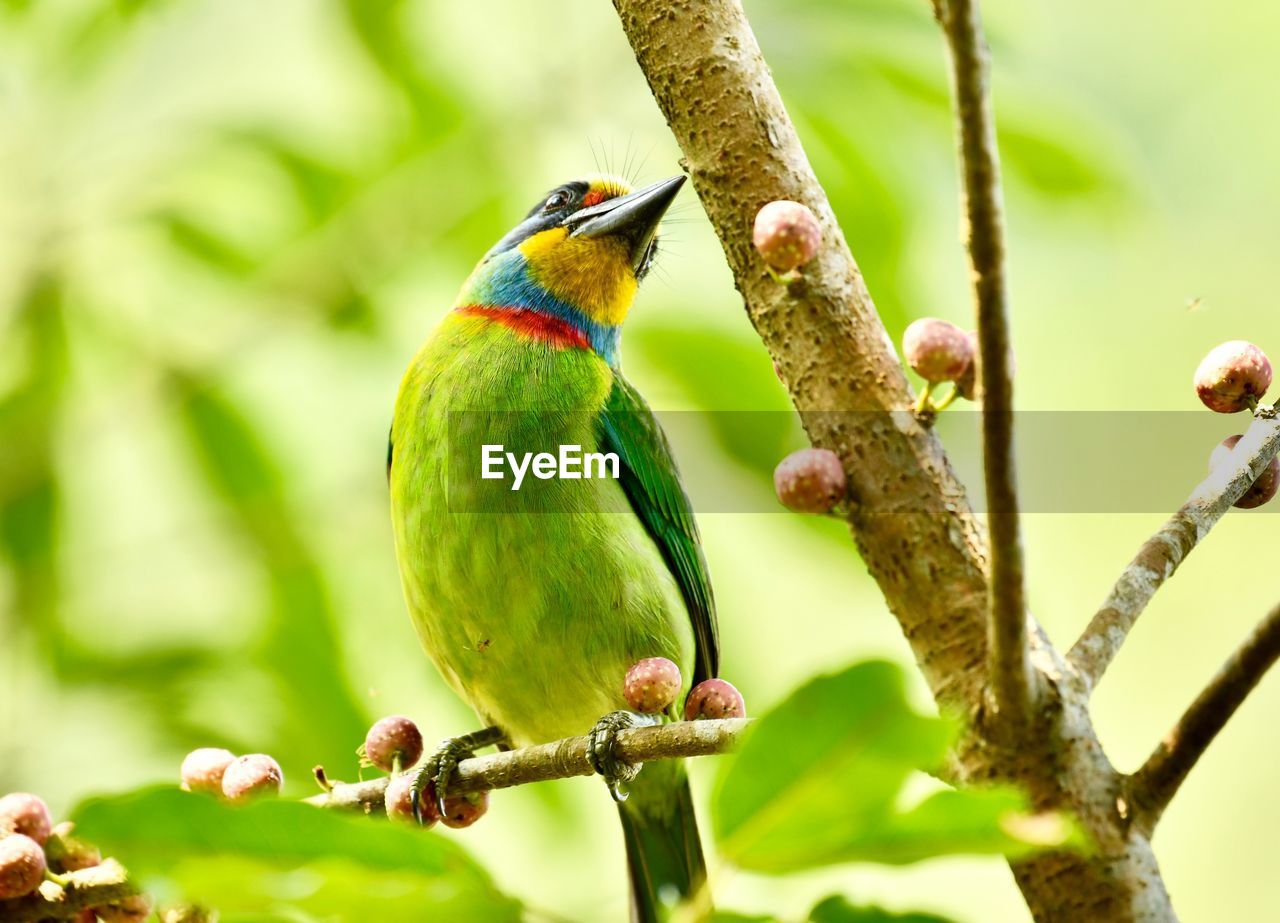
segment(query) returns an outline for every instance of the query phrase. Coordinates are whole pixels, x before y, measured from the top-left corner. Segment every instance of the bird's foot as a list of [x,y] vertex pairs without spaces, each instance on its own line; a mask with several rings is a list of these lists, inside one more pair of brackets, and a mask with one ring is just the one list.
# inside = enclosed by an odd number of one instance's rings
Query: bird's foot
[[461,761],[474,756],[474,751],[484,747],[503,744],[507,741],[506,734],[498,727],[493,726],[462,736],[443,740],[434,752],[426,759],[418,770],[411,788],[414,816],[419,823],[423,823],[421,795],[431,788],[437,812],[442,816],[446,813],[445,804],[451,777]]
[[627,794],[621,791],[620,784],[632,781],[638,774],[643,764],[633,764],[620,760],[615,753],[617,736],[622,730],[657,725],[661,720],[660,716],[621,710],[607,714],[598,720],[589,733],[587,756],[594,770],[604,778],[613,800],[620,803],[627,799]]

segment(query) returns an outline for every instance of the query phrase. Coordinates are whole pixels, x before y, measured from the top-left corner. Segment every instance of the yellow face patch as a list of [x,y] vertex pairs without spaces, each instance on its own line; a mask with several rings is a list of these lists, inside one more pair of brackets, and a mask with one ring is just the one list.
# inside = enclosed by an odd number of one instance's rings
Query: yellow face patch
[[526,258],[532,277],[554,296],[580,309],[598,324],[615,325],[623,322],[635,297],[637,282],[631,265],[628,249],[622,242],[605,237],[591,239],[569,236],[566,228],[557,227],[533,235],[518,246]]

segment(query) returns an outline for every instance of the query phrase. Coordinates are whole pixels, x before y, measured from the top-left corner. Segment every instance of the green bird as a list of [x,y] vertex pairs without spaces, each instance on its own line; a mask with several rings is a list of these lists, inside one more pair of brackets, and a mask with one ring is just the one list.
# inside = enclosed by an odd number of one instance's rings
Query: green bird
[[[718,674],[717,623],[708,572],[694,518],[664,433],[640,394],[620,372],[620,328],[656,255],[658,225],[685,180],[681,175],[635,191],[616,176],[594,175],[556,187],[484,256],[465,283],[454,305],[414,358],[400,386],[387,456],[397,554],[407,603],[422,643],[444,679],[476,711],[486,729],[447,742],[419,775],[419,788],[431,783],[442,802],[456,761],[482,746],[524,746],[590,733],[592,760],[619,802],[632,888],[632,919],[644,923],[664,919],[673,905],[699,891],[705,869],[685,767],[675,759],[652,763],[638,776],[611,753],[617,730],[646,721],[625,709],[622,677],[637,660],[660,655],[677,663],[689,686]],[[520,459],[541,451],[556,456],[561,447],[578,448],[597,477],[544,477],[537,466],[518,484]]]

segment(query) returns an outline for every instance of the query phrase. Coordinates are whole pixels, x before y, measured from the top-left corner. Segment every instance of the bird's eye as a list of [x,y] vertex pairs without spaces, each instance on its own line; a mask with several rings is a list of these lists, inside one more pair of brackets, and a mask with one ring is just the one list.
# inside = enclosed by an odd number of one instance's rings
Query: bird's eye
[[547,212],[551,212],[563,207],[569,203],[569,194],[562,190],[558,190],[550,195],[545,204],[543,210]]

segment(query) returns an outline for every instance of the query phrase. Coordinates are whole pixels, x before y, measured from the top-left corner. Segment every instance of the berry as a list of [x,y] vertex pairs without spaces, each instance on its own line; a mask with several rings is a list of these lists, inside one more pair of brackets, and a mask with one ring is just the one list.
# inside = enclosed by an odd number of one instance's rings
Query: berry
[[793,201],[781,200],[768,203],[757,212],[753,229],[753,243],[767,264],[777,272],[788,273],[810,262],[817,253],[821,243],[821,228],[817,218],[807,206]]
[[708,679],[699,684],[690,692],[685,705],[685,720],[695,720],[700,718],[715,719],[746,717],[745,702],[740,692],[730,683],[722,679]]
[[[407,773],[392,777],[389,781],[384,797],[386,813],[391,819],[404,822],[414,823],[412,796],[413,775]],[[440,818],[436,802],[434,785],[429,783],[423,791],[419,799],[422,818],[421,826],[432,827]]]
[[231,802],[243,802],[259,796],[279,794],[283,785],[283,773],[278,763],[270,756],[263,754],[250,754],[236,758],[226,770],[222,782],[222,793]]
[[972,357],[965,370],[955,381],[959,395],[965,399],[971,401],[975,399],[977,386],[976,379],[978,347],[978,340],[976,331],[969,331],[965,334],[969,341]]
[[444,806],[445,810],[441,820],[445,826],[456,829],[462,829],[470,826],[480,819],[487,812],[489,803],[489,793],[486,791],[445,798]]
[[659,713],[666,710],[675,700],[682,686],[682,678],[678,666],[669,659],[661,657],[651,657],[639,661],[627,671],[624,681],[624,696],[630,708],[642,713]]
[[22,897],[35,891],[44,879],[47,868],[44,852],[36,840],[24,834],[10,834],[0,840],[0,900]]
[[153,906],[151,898],[144,894],[137,894],[97,909],[97,914],[104,923],[144,923],[151,917]]
[[976,340],[952,323],[938,318],[923,318],[911,323],[903,334],[903,351],[907,362],[916,373],[930,383],[959,380],[972,365]]
[[73,919],[73,923],[98,923],[99,919],[95,908],[85,908],[78,912]]
[[389,716],[379,720],[368,731],[364,745],[364,753],[369,762],[386,772],[395,772],[397,759],[401,768],[411,767],[420,759],[423,751],[423,737],[417,726],[411,719],[401,716]]
[[186,791],[198,791],[221,795],[223,777],[226,770],[236,759],[235,755],[228,750],[220,748],[199,748],[189,753],[183,760],[180,772],[182,789]]
[[33,794],[20,792],[8,794],[0,798],[0,836],[9,833],[24,834],[43,846],[51,832],[52,825],[48,808],[41,798]]
[[[1275,497],[1280,488],[1280,457],[1273,457],[1268,465],[1241,498],[1233,505],[1238,508],[1249,509],[1260,507]],[[1208,467],[1212,471],[1225,461],[1227,456],[1243,436],[1233,435],[1224,440],[1211,454]]]
[[784,506],[796,512],[821,514],[830,512],[843,497],[846,490],[846,476],[839,458],[834,452],[826,449],[806,448],[789,454],[774,469],[774,484],[777,497]]
[[101,851],[95,846],[72,836],[73,825],[68,822],[57,824],[44,846],[45,854],[51,868],[60,873],[76,871],[97,866],[103,861]]
[[1264,395],[1272,381],[1272,367],[1267,357],[1256,345],[1243,341],[1228,341],[1211,350],[1196,369],[1194,383],[1198,397],[1211,410],[1221,413],[1233,413],[1249,408],[1251,404]]

